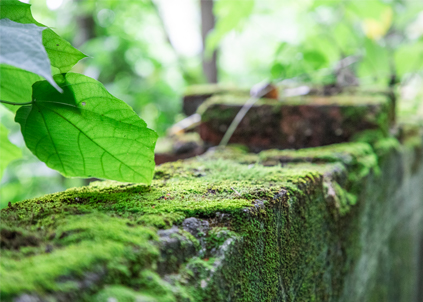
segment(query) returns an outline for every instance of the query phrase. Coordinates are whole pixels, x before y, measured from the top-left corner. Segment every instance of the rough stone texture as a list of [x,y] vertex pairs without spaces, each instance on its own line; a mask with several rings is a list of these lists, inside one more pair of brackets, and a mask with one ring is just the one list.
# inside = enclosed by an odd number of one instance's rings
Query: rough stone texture
[[[287,98],[282,100],[261,99],[247,113],[231,137],[230,143],[234,143],[246,145],[254,152],[272,148],[284,149],[291,148],[295,149],[320,146],[349,141],[356,134],[364,130],[378,129],[384,133],[388,133],[388,128],[394,117],[391,112],[392,100],[385,95],[358,96],[348,93],[339,95],[326,97],[320,96],[308,96]],[[200,128],[200,136],[207,145],[218,145],[235,117],[247,100],[247,97],[228,95],[211,97],[201,108],[202,121]]]
[[420,127],[408,127],[399,132],[398,138],[380,136],[379,132],[366,132],[357,137],[360,141],[299,150],[269,150],[256,155],[237,149],[217,149],[195,159],[166,164],[158,167],[152,187],[114,182],[96,182],[88,186],[17,203],[1,211],[1,235],[0,292],[2,301],[368,301],[419,301],[417,281],[422,264],[418,249],[423,236],[423,135]]

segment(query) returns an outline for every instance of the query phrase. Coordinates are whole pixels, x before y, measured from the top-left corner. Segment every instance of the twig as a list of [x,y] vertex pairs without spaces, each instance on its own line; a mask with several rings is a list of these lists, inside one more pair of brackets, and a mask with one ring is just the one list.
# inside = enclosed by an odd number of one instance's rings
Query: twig
[[251,108],[261,97],[265,95],[273,89],[273,88],[269,86],[264,89],[255,95],[250,97],[243,106],[237,114],[227,130],[219,145],[220,146],[226,146],[239,124],[242,120],[246,114]]
[[230,188],[239,196],[241,196],[241,194],[232,187]]

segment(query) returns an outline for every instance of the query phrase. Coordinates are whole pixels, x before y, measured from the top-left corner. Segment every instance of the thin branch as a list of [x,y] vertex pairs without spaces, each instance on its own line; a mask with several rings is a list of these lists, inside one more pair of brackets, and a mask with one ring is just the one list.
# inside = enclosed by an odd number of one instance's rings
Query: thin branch
[[266,88],[256,94],[257,95],[252,95],[246,102],[237,114],[227,130],[219,145],[220,146],[226,146],[238,126],[246,114],[251,108],[258,100],[269,92],[270,92],[272,88],[270,87],[266,87]]

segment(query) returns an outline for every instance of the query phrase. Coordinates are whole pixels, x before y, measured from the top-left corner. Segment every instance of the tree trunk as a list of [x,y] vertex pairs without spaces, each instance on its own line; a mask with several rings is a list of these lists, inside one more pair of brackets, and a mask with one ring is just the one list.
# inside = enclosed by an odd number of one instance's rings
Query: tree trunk
[[76,21],[78,29],[78,31],[73,41],[75,46],[80,46],[89,40],[94,38],[96,37],[95,28],[95,22],[92,13],[87,13],[89,14],[84,14],[76,17]]
[[205,57],[205,51],[204,51],[206,43],[206,38],[208,33],[214,28],[215,24],[215,18],[213,12],[213,0],[200,0],[201,12],[201,22],[202,38],[203,46],[202,61],[203,71],[209,83],[217,83],[217,62],[216,64],[217,53],[218,52],[214,51],[212,57],[210,58]]

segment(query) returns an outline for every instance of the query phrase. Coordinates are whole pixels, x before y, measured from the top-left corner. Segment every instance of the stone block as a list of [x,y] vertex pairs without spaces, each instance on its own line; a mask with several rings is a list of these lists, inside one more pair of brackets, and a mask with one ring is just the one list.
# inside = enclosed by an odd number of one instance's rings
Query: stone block
[[[286,98],[282,100],[260,99],[247,113],[233,134],[229,142],[248,146],[254,152],[271,148],[284,149],[295,149],[320,146],[350,141],[356,134],[364,130],[378,130],[386,136],[394,119],[392,112],[392,99],[386,95],[369,95],[365,96],[347,93],[333,96],[306,96]],[[246,102],[248,97],[228,95],[210,97],[202,106],[200,110],[202,120],[199,131],[201,137],[205,143],[213,146],[219,144],[228,128],[241,108]]]

